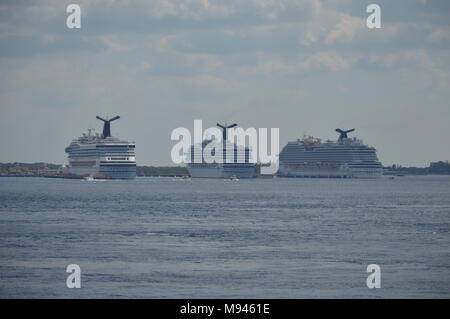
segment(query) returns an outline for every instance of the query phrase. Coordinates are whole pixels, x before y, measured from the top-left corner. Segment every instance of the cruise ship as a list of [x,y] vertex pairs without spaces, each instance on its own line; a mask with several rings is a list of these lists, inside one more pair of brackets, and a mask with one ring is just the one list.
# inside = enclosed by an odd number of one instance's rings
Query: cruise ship
[[68,160],[69,164],[68,169],[70,174],[81,176],[98,176],[102,178],[113,179],[132,179],[136,177],[135,143],[121,140],[118,138],[111,136],[111,122],[121,118],[117,116],[110,119],[104,119],[98,116],[96,118],[103,121],[103,134],[96,133],[90,128],[87,134],[83,133],[81,137],[74,139],[71,143],[65,150],[68,155]]
[[310,136],[304,136],[303,139],[288,143],[279,154],[279,169],[277,175],[281,177],[309,177],[340,178],[377,178],[382,176],[382,166],[377,157],[376,148],[365,145],[361,140],[354,138],[349,138],[347,134],[354,131],[354,129],[348,130],[335,129],[340,134],[338,141],[330,141],[322,142],[321,139]]
[[[239,179],[256,177],[255,169],[256,165],[253,161],[252,154],[250,148],[232,143],[227,140],[227,129],[237,126],[237,124],[226,126],[216,124],[223,130],[222,141],[218,141],[213,139],[206,139],[200,144],[192,145],[186,155],[185,162],[190,176],[194,178],[219,178],[228,179],[237,178]],[[204,155],[206,154],[205,149],[213,156],[218,152],[222,153],[222,160],[216,161],[207,160]]]

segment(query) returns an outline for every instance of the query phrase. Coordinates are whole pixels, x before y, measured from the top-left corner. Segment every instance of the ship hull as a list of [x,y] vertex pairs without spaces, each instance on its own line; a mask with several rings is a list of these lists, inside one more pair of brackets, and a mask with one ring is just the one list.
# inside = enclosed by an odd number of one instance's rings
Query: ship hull
[[[256,166],[254,162],[253,164],[251,150],[247,147],[228,142],[224,143],[211,140],[204,140],[202,143],[191,147],[186,155],[186,159],[190,159],[186,164],[187,168],[191,177],[196,178],[206,178],[227,179],[234,177],[241,179],[251,178],[255,177]],[[208,160],[214,159],[211,161],[207,161],[207,155],[213,156],[217,156],[217,158],[208,158]],[[223,155],[217,155],[216,151],[221,153]]]
[[129,164],[131,165],[120,165],[122,166],[108,165],[100,166],[99,173],[107,178],[112,179],[135,179],[136,177],[136,165],[134,164],[135,165]]
[[218,164],[189,165],[188,163],[187,168],[191,177],[196,178],[227,179],[234,176],[240,179],[253,178],[255,177],[255,165],[246,165],[238,166],[234,165],[226,166]]
[[285,165],[281,165],[277,175],[281,177],[287,177],[310,178],[380,178],[382,175],[382,168],[347,168],[338,166],[334,167],[294,167]]
[[80,166],[78,163],[80,162],[75,162],[74,166],[71,162],[68,171],[71,174],[78,176],[84,176],[82,177],[98,174],[103,177],[109,179],[132,179],[136,178],[136,164],[114,165],[116,164],[101,164],[99,165],[95,164],[91,166]]

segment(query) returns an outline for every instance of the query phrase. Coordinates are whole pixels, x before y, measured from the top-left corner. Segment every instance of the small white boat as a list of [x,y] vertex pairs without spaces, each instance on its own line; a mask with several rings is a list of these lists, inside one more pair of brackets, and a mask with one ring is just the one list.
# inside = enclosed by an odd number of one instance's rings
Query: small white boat
[[231,175],[228,179],[228,180],[233,181],[239,181],[239,180],[236,175]]
[[94,181],[95,180],[93,176],[86,176],[82,178],[84,179],[82,180],[89,181]]

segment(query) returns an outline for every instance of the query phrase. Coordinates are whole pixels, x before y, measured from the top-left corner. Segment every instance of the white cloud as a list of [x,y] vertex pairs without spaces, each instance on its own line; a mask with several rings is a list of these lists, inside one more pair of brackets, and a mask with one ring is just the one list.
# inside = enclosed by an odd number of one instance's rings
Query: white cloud
[[359,60],[355,57],[345,58],[332,51],[324,51],[322,52],[317,52],[306,58],[299,58],[296,62],[290,63],[285,61],[279,57],[263,57],[263,62],[254,67],[244,67],[241,69],[247,72],[265,74],[272,74],[276,73],[285,74],[302,74],[311,70],[321,70],[335,72],[348,70]]
[[361,18],[355,17],[345,14],[341,14],[340,17],[339,22],[333,27],[331,32],[326,36],[325,41],[324,39],[325,44],[329,45],[333,44],[337,42],[351,42],[361,31],[365,30],[366,26],[365,24],[365,20]]
[[345,58],[340,56],[334,52],[318,52],[311,57],[307,60],[307,64],[311,67],[315,67],[321,69],[325,69],[334,72],[346,70],[350,69],[356,62],[358,58],[354,57]]
[[195,87],[199,88],[219,90],[223,91],[224,90],[233,90],[237,89],[241,87],[239,81],[228,80],[217,76],[205,74],[200,74],[202,75],[197,75],[192,77],[178,78],[180,81],[186,85]]
[[404,68],[404,73],[409,77],[414,73],[415,81],[420,82],[423,87],[432,87],[443,91],[450,90],[450,73],[447,69],[440,67],[438,63],[434,60],[427,51],[423,49],[417,50],[404,50],[379,56],[373,56],[369,57],[369,62],[385,68],[392,69],[400,67]]
[[428,40],[433,41],[437,41],[435,42],[441,41],[450,40],[450,28],[436,28],[432,30],[432,31],[428,36]]
[[369,60],[373,63],[378,63],[383,66],[387,68],[392,68],[399,65],[409,65],[413,64],[417,66],[428,68],[434,67],[434,65],[426,51],[422,50],[407,50],[405,51],[399,51],[394,53],[390,53],[383,56],[372,56]]
[[177,16],[188,17],[196,19],[199,19],[203,17],[224,17],[229,15],[233,12],[233,8],[224,2],[213,0],[153,0],[151,1],[147,1],[149,15],[154,18],[160,19],[169,16]]
[[133,46],[131,46],[124,43],[120,41],[118,37],[115,35],[106,35],[104,36],[100,36],[99,38],[102,43],[109,49],[113,51],[125,52],[134,50],[136,48]]
[[184,58],[186,64],[192,66],[196,66],[201,65],[203,68],[203,70],[210,71],[216,69],[221,66],[223,65],[223,61],[221,57],[217,55],[209,54],[186,54],[185,53]]

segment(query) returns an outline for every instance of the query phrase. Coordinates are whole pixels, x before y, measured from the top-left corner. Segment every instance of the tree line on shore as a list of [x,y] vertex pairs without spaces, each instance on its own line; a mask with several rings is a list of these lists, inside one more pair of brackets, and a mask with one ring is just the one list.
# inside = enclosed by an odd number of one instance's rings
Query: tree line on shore
[[425,175],[429,174],[448,175],[450,174],[450,165],[449,161],[440,161],[436,162],[431,162],[428,167],[404,167],[400,165],[395,165],[389,166],[384,168],[385,173],[390,172],[399,174],[412,175]]
[[[40,172],[55,171],[62,168],[62,165],[47,163],[20,163],[17,162],[13,163],[0,163],[0,176],[39,176]],[[384,167],[385,174],[423,175],[431,174],[450,175],[450,165],[449,161],[439,161],[437,162],[433,162],[427,167],[404,167],[400,165],[393,165]],[[136,172],[138,176],[180,176],[189,175],[187,168],[180,166],[137,166]]]

